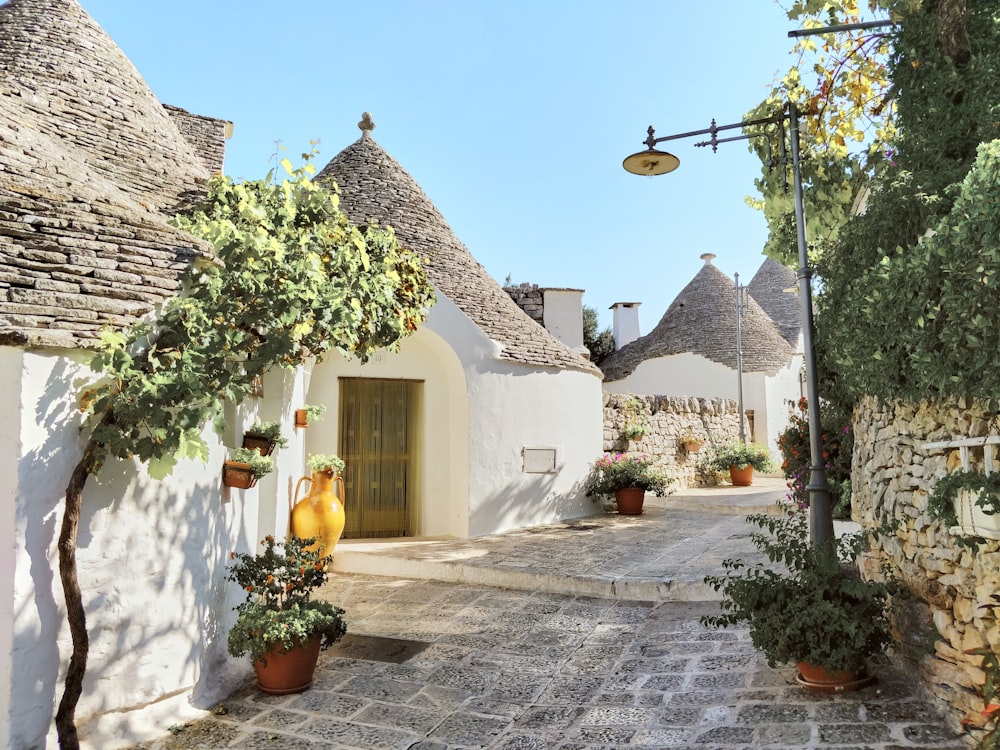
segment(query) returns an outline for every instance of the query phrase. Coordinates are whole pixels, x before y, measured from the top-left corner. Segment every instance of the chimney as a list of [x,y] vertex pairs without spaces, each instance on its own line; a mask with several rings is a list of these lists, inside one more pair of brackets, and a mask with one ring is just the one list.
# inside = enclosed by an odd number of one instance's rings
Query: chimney
[[583,290],[563,288],[545,288],[541,290],[543,294],[543,326],[557,339],[572,349],[582,352],[588,352],[583,343],[583,325],[582,302]]
[[617,302],[610,307],[613,311],[613,324],[612,331],[616,351],[640,336],[639,328],[638,313],[639,302]]

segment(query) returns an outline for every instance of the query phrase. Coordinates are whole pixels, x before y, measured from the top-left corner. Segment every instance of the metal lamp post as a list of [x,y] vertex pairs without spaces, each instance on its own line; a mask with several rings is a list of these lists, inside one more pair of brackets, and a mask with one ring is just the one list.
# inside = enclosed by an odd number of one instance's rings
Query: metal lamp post
[[[720,126],[713,119],[710,127],[706,129],[657,137],[652,126],[648,127],[647,150],[628,156],[623,163],[624,168],[631,173],[642,175],[657,175],[671,172],[679,166],[680,160],[671,154],[657,150],[655,146],[666,141],[706,135],[711,139],[694,144],[698,146],[711,146],[714,153],[720,143],[748,139],[754,135],[742,135],[719,139],[718,132],[759,125],[788,123],[793,181],[795,218],[799,266],[798,272],[801,306],[801,325],[803,334],[810,437],[810,481],[806,488],[810,499],[810,539],[813,544],[824,544],[833,540],[832,507],[822,454],[820,418],[815,355],[812,332],[813,326],[811,283],[811,270],[808,264],[800,161],[798,112],[794,103],[790,101],[785,110],[772,116]],[[781,149],[784,158],[784,142],[782,138]]]
[[[710,140],[694,144],[700,146],[711,145],[714,153],[720,143],[746,139],[754,135],[743,135],[720,139],[716,137],[719,131],[758,125],[788,123],[794,187],[794,201],[799,268],[798,272],[801,307],[801,325],[803,333],[807,399],[809,408],[810,449],[811,475],[807,489],[810,499],[810,538],[814,545],[833,541],[832,509],[822,455],[820,417],[813,332],[813,317],[811,287],[811,271],[808,265],[800,163],[798,110],[794,102],[789,102],[785,110],[772,116],[718,127],[713,118],[711,128],[656,138],[652,126],[648,128],[647,150],[627,157],[622,164],[627,171],[642,175],[665,174],[677,168],[680,162],[676,156],[654,149],[657,144],[667,141],[709,134]],[[879,20],[787,32],[791,38],[826,34],[858,29],[864,30],[894,25],[895,21]],[[785,158],[783,134],[779,143],[782,162]]]
[[737,385],[739,420],[739,438],[741,443],[746,444],[745,415],[743,396],[743,372],[742,349],[742,314],[743,304],[742,295],[746,287],[739,284],[739,273],[735,273],[735,280],[736,304],[735,310],[736,316],[736,346],[737,378]]

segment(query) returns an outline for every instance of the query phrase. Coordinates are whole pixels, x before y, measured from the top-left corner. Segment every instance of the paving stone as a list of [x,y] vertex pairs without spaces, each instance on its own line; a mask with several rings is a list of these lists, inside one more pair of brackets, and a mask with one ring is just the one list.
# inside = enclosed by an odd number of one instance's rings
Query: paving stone
[[289,702],[288,708],[327,716],[334,715],[341,717],[349,717],[356,713],[366,706],[368,702],[346,694],[309,690],[296,696]]
[[357,677],[350,680],[342,686],[342,690],[355,696],[381,701],[400,703],[406,703],[424,687],[420,683],[394,680],[382,678]]
[[[248,733],[240,737],[236,746],[243,750],[294,750],[335,750],[336,746],[330,743],[313,739],[308,739],[287,734],[263,730]],[[375,750],[376,746],[372,746],[372,750]]]
[[455,713],[446,719],[434,729],[429,738],[446,742],[446,743],[471,747],[484,747],[502,734],[509,724],[507,720],[467,713]]
[[587,709],[581,718],[581,725],[616,726],[614,725],[646,725],[655,719],[656,710],[648,708],[600,706]]
[[808,718],[809,712],[808,707],[803,705],[787,704],[757,704],[741,707],[738,712],[738,722],[755,725],[777,722],[799,722],[804,721]]
[[739,743],[751,743],[753,740],[753,727],[716,727],[698,734],[693,740],[698,746],[713,743],[724,743],[728,744]]
[[959,734],[940,724],[915,724],[904,727],[903,733],[907,740],[921,747],[941,747],[947,743],[955,743],[961,739]]
[[[347,609],[353,635],[427,641],[430,646],[397,664],[324,652],[313,689],[294,696],[265,696],[250,684],[226,702],[229,713],[189,724],[179,734],[134,746],[134,750],[294,749],[441,750],[481,747],[493,750],[663,750],[669,748],[708,750],[914,750],[959,750],[966,747],[932,711],[938,705],[916,691],[914,681],[887,670],[878,685],[838,697],[805,690],[794,682],[794,667],[770,668],[753,648],[745,626],[721,630],[703,627],[696,618],[719,610],[714,602],[618,602],[587,596],[534,592],[412,579],[340,574],[328,589],[331,599]],[[702,538],[696,534],[715,527],[692,512],[676,530],[649,532],[648,539],[620,540],[597,556],[579,548],[580,531],[570,553],[546,556],[539,548],[503,560],[518,569],[580,576],[570,582],[577,587],[588,574],[605,586],[613,569],[634,580],[642,564],[633,554],[651,556],[645,570],[665,570],[664,560],[676,566],[706,559],[704,551],[728,537]],[[456,549],[475,550],[480,574],[509,541],[489,539],[455,542]],[[629,532],[643,529],[647,519],[626,523]],[[605,545],[611,533],[595,535],[592,544]]]
[[870,722],[860,724],[821,724],[818,729],[820,742],[828,744],[843,743],[865,743],[884,742],[891,739],[891,731],[885,724]]
[[644,746],[659,748],[688,747],[693,731],[688,729],[678,728],[652,728],[639,730],[632,736],[631,745]]
[[278,709],[261,712],[248,723],[254,726],[269,727],[291,729],[302,724],[310,718],[309,714]]
[[757,740],[760,744],[771,746],[775,745],[794,746],[806,746],[810,743],[812,731],[808,724],[800,723],[781,723],[758,725]]
[[559,729],[568,727],[577,721],[585,710],[578,707],[568,707],[551,706],[545,707],[528,708],[518,719],[515,725],[520,729],[530,728],[541,729]]

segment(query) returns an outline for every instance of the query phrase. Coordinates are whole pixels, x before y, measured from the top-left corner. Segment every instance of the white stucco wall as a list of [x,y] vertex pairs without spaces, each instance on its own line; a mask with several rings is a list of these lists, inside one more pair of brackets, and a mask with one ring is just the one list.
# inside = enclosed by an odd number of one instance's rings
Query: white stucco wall
[[[603,427],[601,380],[597,375],[579,371],[525,366],[499,360],[500,345],[486,337],[468,318],[442,295],[426,325],[441,336],[458,355],[465,372],[469,408],[467,525],[466,534],[473,537],[595,513],[595,504],[579,490],[590,463],[602,454]],[[524,473],[522,451],[526,446],[556,449],[556,471],[549,474]]]
[[18,348],[0,347],[0,380],[7,390],[7,397],[0,401],[0,474],[0,727],[6,727],[0,734],[0,746],[13,747],[10,742],[12,678],[12,660],[14,647],[15,575],[16,549],[24,544],[17,536],[15,499],[17,494],[17,478],[21,423],[20,399],[16,396],[20,380],[22,353]]
[[[261,526],[260,518],[274,518],[274,486],[269,493],[265,481],[247,492],[221,487],[221,465],[227,449],[210,428],[204,433],[210,447],[209,462],[181,461],[167,480],[151,480],[143,467],[113,459],[85,486],[77,558],[91,647],[83,694],[77,710],[77,723],[86,747],[116,747],[158,702],[176,695],[183,704],[208,707],[229,693],[249,671],[249,663],[227,656],[225,639],[234,617],[231,607],[243,597],[224,578],[229,551],[254,549],[260,537],[275,530]],[[9,705],[9,735],[0,741],[0,747],[35,748],[56,745],[51,725],[72,646],[65,618],[56,547],[66,486],[82,447],[74,381],[90,373],[80,362],[84,355],[0,348],[0,370],[12,396],[2,408],[16,404],[21,417],[1,422],[20,446],[18,459],[5,452],[0,459],[15,470],[3,473],[0,493],[12,499],[13,533],[0,525],[12,551],[13,572],[3,580],[12,587],[13,616],[0,625],[0,645],[12,640],[10,659],[0,666],[4,678],[1,701]],[[293,463],[298,474],[302,456],[286,456],[278,460]],[[282,401],[283,374],[270,398]],[[253,420],[254,403],[240,419]],[[2,629],[13,622],[12,638]]]
[[583,290],[567,289],[544,289],[543,326],[556,338],[571,348],[586,351],[583,339],[583,327],[582,302]]
[[[422,404],[420,460],[424,468],[420,473],[419,505],[416,520],[416,535],[465,537],[468,521],[468,450],[469,416],[465,377],[460,361],[445,341],[428,326],[423,326],[402,342],[399,353],[381,351],[362,366],[359,360],[333,355],[314,366],[303,403],[327,405],[327,410],[322,421],[302,430],[307,454],[340,453],[339,418],[340,408],[339,377],[353,377],[415,380],[422,382]],[[441,316],[442,305],[440,301],[432,310],[432,316]]]
[[[334,356],[315,366],[309,384],[306,401],[328,405],[326,419],[306,431],[307,453],[329,453],[338,449],[339,377],[403,378],[423,381],[422,485],[418,535],[425,536],[475,536],[594,513],[596,506],[577,489],[590,464],[601,452],[603,427],[600,378],[584,372],[518,366],[497,359],[500,349],[470,319],[442,294],[424,326],[403,342],[399,353],[385,352],[366,365]],[[556,448],[557,470],[549,474],[523,473],[523,447]]]

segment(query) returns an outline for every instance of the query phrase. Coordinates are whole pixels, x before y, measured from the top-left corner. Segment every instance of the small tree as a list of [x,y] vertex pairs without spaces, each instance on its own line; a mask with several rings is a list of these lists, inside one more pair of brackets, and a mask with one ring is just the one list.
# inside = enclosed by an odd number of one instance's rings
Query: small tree
[[596,309],[590,306],[584,305],[582,309],[583,317],[583,341],[590,353],[590,359],[596,366],[614,351],[614,341],[611,329],[607,327],[598,333],[598,314]]
[[83,685],[89,642],[75,559],[83,489],[89,477],[98,473],[107,457],[136,458],[147,463],[151,477],[165,477],[179,457],[208,457],[201,430],[210,419],[221,422],[223,399],[238,404],[252,392],[254,379],[276,366],[291,368],[333,350],[365,360],[378,347],[394,348],[425,319],[434,297],[419,256],[400,247],[391,228],[374,225],[354,228],[338,208],[339,195],[312,183],[314,152],[302,155],[306,165],[296,170],[286,158],[281,162],[289,178],[238,183],[220,175],[210,180],[206,200],[189,214],[176,217],[173,224],[212,243],[221,263],[197,270],[185,293],[169,301],[156,321],[139,323],[124,333],[106,333],[92,365],[101,378],[85,391],[82,403],[88,415],[89,437],[69,482],[58,545],[60,576],[64,590],[73,650],[55,722],[62,750],[79,747],[74,716]]

